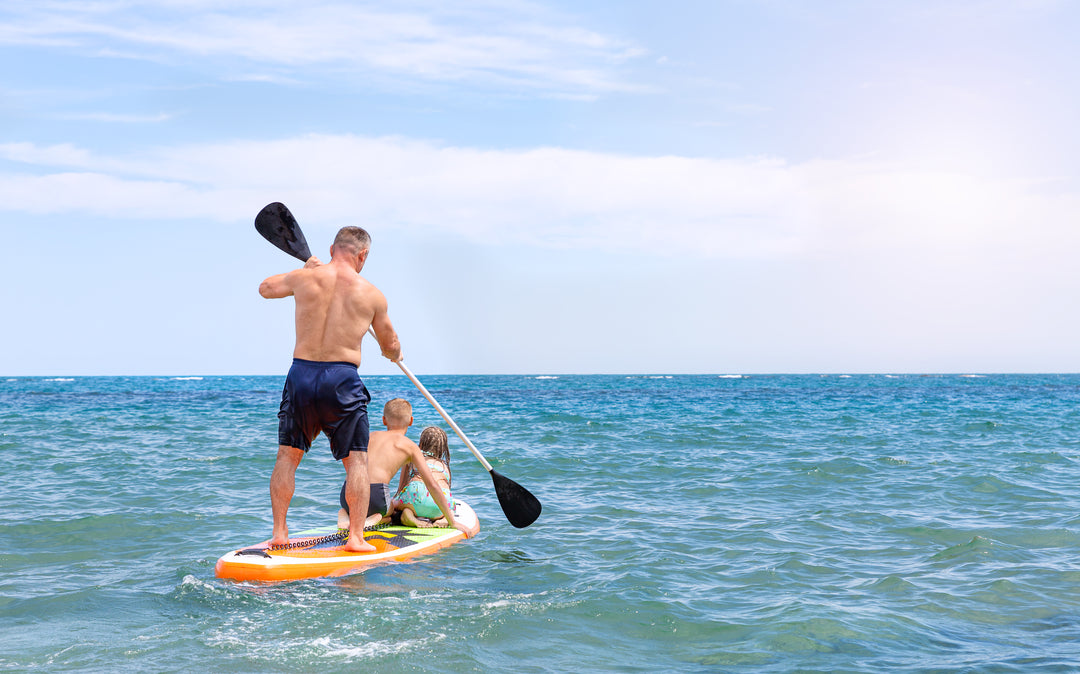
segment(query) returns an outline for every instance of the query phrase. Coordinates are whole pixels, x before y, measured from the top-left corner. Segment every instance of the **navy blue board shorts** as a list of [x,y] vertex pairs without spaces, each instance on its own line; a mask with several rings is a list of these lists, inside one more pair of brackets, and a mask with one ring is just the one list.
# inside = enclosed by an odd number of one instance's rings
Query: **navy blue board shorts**
[[294,358],[283,389],[279,414],[279,444],[299,448],[306,453],[320,431],[327,435],[334,458],[340,461],[353,451],[367,452],[369,429],[367,410],[370,394],[360,378],[355,364],[346,362],[318,362]]

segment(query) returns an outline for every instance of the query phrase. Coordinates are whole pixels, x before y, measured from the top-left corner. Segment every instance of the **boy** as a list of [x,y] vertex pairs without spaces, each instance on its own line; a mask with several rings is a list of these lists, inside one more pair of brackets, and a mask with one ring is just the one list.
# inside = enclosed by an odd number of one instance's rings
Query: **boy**
[[[390,480],[402,468],[408,464],[419,474],[449,525],[465,532],[465,528],[454,519],[453,512],[426,463],[425,457],[417,445],[405,435],[413,421],[411,404],[404,399],[396,398],[387,402],[384,407],[383,423],[388,430],[371,432],[368,445],[368,474],[371,482],[369,504],[365,526],[370,526],[380,523],[391,508]],[[338,528],[348,528],[349,510],[344,495],[344,484],[340,499],[341,509],[338,514]]]

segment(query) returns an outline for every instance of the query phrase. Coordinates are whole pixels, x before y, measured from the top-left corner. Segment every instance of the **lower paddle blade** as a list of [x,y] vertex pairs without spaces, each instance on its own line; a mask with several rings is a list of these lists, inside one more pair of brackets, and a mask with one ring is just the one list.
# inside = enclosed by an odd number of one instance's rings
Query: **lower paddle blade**
[[491,469],[491,474],[498,499],[508,521],[516,528],[525,528],[534,522],[541,514],[542,506],[538,499],[527,490],[512,480]]
[[295,218],[284,204],[277,201],[264,207],[257,215],[255,221],[255,226],[258,232],[267,240],[278,248],[304,262],[312,256],[305,238]]

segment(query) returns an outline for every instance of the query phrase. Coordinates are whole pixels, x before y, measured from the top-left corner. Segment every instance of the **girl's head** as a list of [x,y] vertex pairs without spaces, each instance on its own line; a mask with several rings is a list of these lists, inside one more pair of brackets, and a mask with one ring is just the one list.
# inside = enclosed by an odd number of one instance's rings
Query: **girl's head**
[[432,426],[424,429],[421,434],[418,445],[424,455],[442,462],[448,466],[450,457],[447,434],[440,428]]

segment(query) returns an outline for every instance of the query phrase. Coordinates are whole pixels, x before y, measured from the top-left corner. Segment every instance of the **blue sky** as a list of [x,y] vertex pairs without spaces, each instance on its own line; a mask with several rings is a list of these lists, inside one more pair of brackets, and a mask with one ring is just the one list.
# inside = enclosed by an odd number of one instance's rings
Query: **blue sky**
[[[364,275],[384,290],[411,369],[423,373],[1080,372],[1077,259],[1080,255],[1080,87],[1075,72],[1080,7],[1052,0],[835,1],[719,0],[676,2],[281,2],[270,0],[6,1],[0,8],[0,261],[5,322],[0,375],[195,374],[280,374],[291,353],[291,302],[261,300],[257,283],[294,263],[257,237],[252,218],[269,201],[284,201],[299,219],[316,254],[325,257],[334,230],[349,223],[367,227],[375,243]],[[387,375],[398,371],[369,348],[361,372]]]

